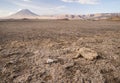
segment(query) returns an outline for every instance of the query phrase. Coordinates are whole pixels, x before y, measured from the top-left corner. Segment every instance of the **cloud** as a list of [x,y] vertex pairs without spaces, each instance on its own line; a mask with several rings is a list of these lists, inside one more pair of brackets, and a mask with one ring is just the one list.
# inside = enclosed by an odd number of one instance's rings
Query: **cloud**
[[22,0],[26,2],[30,2],[32,0]]
[[99,2],[99,0],[62,0],[60,1],[69,2],[76,2],[82,4],[98,4]]
[[60,10],[65,8],[66,7],[62,5],[62,6],[49,7],[43,7],[36,5],[24,3],[19,3],[21,2],[17,3],[19,2],[14,2],[15,5],[25,8],[30,8],[40,10]]
[[49,8],[55,10],[60,10],[66,8],[65,6],[55,6],[57,7]]
[[0,17],[5,17],[7,15],[11,15],[9,14],[14,13],[6,10],[4,10],[0,9]]
[[[63,5],[59,5],[58,7],[57,5],[43,5],[43,4],[41,5],[40,4],[36,4],[36,3],[24,3],[24,2],[21,2],[19,1],[19,2],[17,1],[12,2],[14,5],[16,5],[18,8],[21,8],[21,9],[30,9],[36,11],[36,13],[38,12],[38,13],[40,13],[40,14],[55,14],[56,13],[62,12],[67,7]],[[37,10],[37,11],[36,10]]]

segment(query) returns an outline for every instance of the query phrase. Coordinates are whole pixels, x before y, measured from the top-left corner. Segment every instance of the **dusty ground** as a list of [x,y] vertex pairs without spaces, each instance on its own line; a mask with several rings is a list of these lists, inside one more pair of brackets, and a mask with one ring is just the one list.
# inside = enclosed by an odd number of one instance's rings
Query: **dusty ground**
[[[120,83],[120,22],[104,21],[67,21],[61,20],[63,21],[37,20],[30,20],[28,21],[1,21],[0,24],[0,83]],[[99,54],[98,58],[91,61],[92,60],[86,60],[85,58],[81,57],[74,59],[77,53],[76,51],[80,48],[83,48],[81,47],[86,47],[94,50]],[[54,62],[50,63],[46,63],[48,59],[54,60]]]

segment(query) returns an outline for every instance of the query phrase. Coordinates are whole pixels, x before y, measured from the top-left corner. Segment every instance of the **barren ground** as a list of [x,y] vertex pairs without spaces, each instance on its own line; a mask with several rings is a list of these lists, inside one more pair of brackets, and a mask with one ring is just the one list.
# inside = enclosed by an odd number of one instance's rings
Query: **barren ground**
[[[114,21],[76,21],[54,20],[30,20],[22,21],[24,20],[18,21],[1,21],[0,24],[0,83],[120,83],[120,22]],[[81,57],[74,59],[77,53],[77,50],[82,47],[86,47],[95,50],[99,55],[100,56],[96,59],[91,61]],[[52,63],[46,63],[48,59],[56,60]]]

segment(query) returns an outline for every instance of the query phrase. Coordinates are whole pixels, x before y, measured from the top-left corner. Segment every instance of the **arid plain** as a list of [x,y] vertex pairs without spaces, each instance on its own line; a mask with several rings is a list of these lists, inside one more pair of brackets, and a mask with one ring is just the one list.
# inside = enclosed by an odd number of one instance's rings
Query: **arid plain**
[[[0,21],[0,83],[120,83],[120,21],[101,21],[79,20],[29,20],[25,19],[23,20],[12,20]],[[95,51],[98,55],[98,57],[92,60],[87,59],[82,56],[78,56],[78,50],[82,48],[88,48]]]

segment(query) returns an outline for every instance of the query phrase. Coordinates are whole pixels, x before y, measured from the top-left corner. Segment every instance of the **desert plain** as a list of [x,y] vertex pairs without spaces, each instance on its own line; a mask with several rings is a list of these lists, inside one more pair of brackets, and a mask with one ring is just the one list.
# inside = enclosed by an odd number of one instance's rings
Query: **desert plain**
[[[104,20],[100,21],[86,20],[30,20],[24,19],[22,20],[10,20],[0,21],[0,83],[120,83],[120,21],[108,21]],[[89,60],[81,56],[77,56],[78,52],[79,49],[84,48],[88,48],[95,51],[98,55],[97,58],[93,59],[94,60]]]

